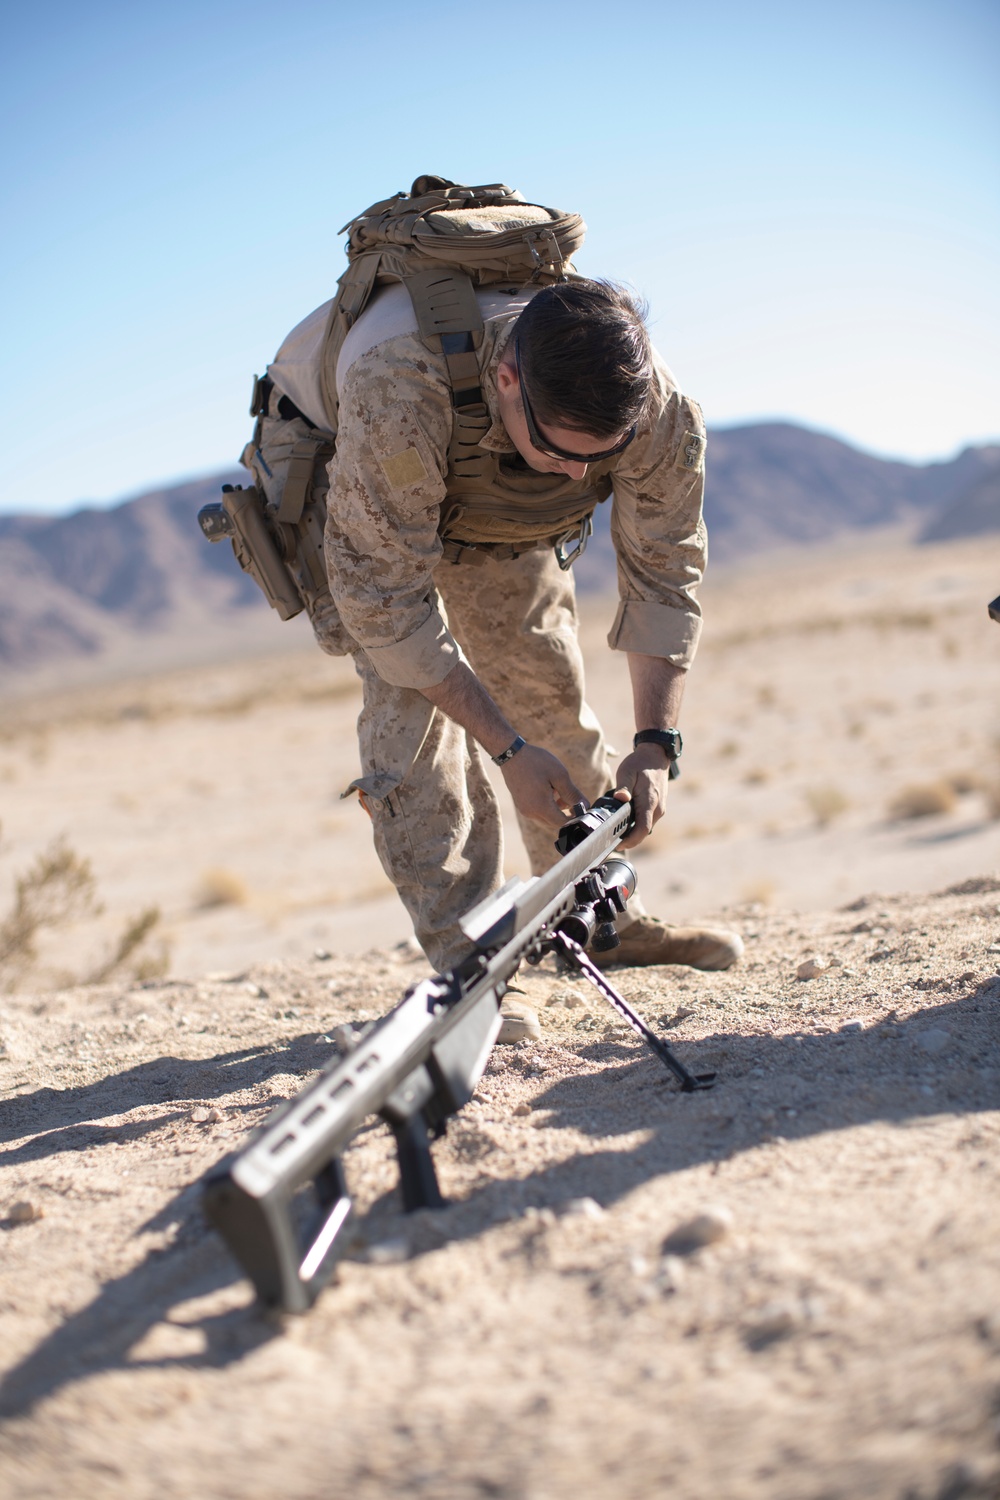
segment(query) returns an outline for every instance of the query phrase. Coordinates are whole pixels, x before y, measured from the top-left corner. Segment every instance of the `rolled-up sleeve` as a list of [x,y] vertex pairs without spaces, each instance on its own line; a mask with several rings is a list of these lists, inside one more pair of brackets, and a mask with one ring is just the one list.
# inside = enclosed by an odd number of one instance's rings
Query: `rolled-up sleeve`
[[446,376],[424,346],[409,337],[395,338],[364,355],[349,370],[342,389],[336,454],[329,467],[330,484],[325,544],[329,582],[345,627],[367,654],[380,678],[394,685],[421,689],[439,684],[460,658],[460,651],[439,610],[431,574],[442,556],[438,525],[445,484],[451,413]]
[[607,642],[614,649],[664,658],[682,669],[690,667],[701,633],[701,609],[696,595],[707,562],[707,541],[702,512],[704,481],[705,429],[700,407],[678,392],[667,369],[657,358],[655,395],[648,426],[640,433],[613,476],[614,494],[611,528],[617,555],[620,604]]

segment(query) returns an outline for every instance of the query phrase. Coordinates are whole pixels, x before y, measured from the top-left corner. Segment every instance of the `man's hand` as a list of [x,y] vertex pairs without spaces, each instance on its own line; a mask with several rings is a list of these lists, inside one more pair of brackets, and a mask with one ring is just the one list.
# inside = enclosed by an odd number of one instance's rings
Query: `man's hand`
[[621,847],[627,849],[633,848],[642,843],[665,812],[669,782],[669,763],[662,748],[654,744],[642,744],[624,759],[618,769],[614,795],[623,801],[632,799],[635,827],[622,841]]
[[558,828],[565,822],[568,813],[574,804],[589,802],[572,781],[566,769],[556,757],[540,747],[527,744],[500,768],[519,814]]
[[[537,746],[527,744],[502,766],[501,770],[518,812],[524,816],[559,828],[566,820],[564,810],[587,800],[573,782],[562,763],[552,754]],[[491,756],[499,755],[515,740],[516,732],[510,721],[505,718],[467,663],[460,661],[438,685],[421,689],[425,697],[474,736]]]

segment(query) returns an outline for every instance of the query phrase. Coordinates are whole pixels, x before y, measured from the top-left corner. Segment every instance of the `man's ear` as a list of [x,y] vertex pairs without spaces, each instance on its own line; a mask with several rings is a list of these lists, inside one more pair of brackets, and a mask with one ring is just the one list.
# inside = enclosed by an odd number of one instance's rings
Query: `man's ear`
[[516,368],[513,358],[504,357],[497,368],[497,389],[502,394],[506,394],[518,386],[518,380]]

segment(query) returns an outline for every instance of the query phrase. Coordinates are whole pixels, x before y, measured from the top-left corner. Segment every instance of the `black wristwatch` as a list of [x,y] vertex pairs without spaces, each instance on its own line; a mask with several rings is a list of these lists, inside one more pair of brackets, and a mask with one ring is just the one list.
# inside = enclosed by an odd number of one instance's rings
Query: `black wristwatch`
[[650,729],[637,732],[633,739],[633,749],[637,749],[642,744],[656,744],[663,749],[669,759],[669,779],[675,779],[681,774],[677,762],[682,752],[683,742],[679,731],[672,728],[666,730]]

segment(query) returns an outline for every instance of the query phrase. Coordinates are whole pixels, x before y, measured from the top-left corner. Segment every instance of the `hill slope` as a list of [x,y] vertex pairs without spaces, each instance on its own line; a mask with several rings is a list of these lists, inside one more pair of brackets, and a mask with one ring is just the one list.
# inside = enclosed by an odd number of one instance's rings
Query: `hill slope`
[[[194,522],[198,508],[218,494],[220,484],[246,477],[237,470],[138,496],[109,510],[83,509],[61,517],[0,516],[0,682],[15,691],[27,672],[69,670],[79,680],[113,671],[115,663],[136,663],[151,651],[166,666],[174,649],[180,662],[197,653],[230,655],[233,649],[280,649],[290,641],[248,578],[239,571],[226,544],[207,546]],[[725,560],[788,545],[810,545],[858,530],[908,524],[929,539],[1000,528],[995,486],[1000,478],[1000,446],[969,448],[950,461],[920,466],[875,458],[833,438],[785,422],[721,429],[711,434],[706,512],[715,560]],[[608,534],[609,508],[603,505],[596,516],[596,537],[576,570],[580,590],[595,591],[613,586],[614,559]]]

